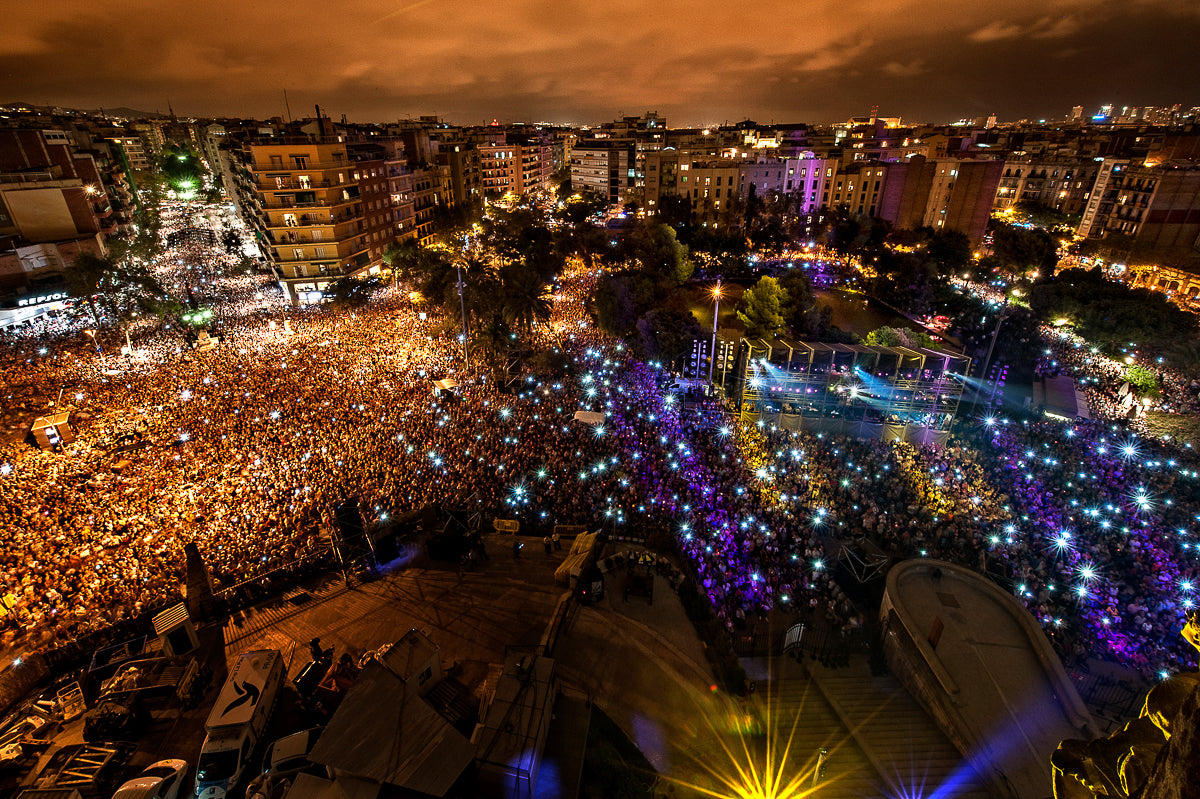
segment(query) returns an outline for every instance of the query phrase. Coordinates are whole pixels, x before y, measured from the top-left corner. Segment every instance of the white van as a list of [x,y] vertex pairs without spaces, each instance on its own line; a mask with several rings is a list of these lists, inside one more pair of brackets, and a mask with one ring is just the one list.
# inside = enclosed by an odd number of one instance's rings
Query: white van
[[248,772],[249,762],[267,725],[284,679],[283,655],[275,649],[243,653],[239,656],[219,694],[206,723],[207,735],[201,749],[197,769],[195,792],[196,799],[223,799]]

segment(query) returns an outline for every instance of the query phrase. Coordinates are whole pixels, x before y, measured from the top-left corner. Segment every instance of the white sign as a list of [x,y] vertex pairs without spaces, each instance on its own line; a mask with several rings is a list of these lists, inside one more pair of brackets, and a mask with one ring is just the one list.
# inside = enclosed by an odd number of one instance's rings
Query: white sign
[[35,296],[18,300],[18,307],[24,307],[36,305],[46,302],[62,300],[67,299],[70,295],[66,292],[55,292],[48,294]]

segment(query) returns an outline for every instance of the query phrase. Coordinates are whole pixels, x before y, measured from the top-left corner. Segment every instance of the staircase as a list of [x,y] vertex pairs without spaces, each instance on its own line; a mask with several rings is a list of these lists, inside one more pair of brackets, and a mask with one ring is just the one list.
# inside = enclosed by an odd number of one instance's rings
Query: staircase
[[[782,665],[785,660],[791,668],[782,668],[765,681],[760,681],[751,701],[760,723],[770,734],[777,759],[788,748],[787,762],[783,771],[787,779],[802,775],[805,789],[815,784],[820,787],[816,794],[825,799],[834,799],[884,796],[883,783],[869,759],[811,677],[790,660],[780,658],[775,660]],[[821,749],[826,751],[823,766],[817,770]]]
[[852,730],[860,746],[881,776],[884,796],[915,797],[937,794],[964,799],[984,799],[990,795],[979,778],[926,712],[892,676],[875,677],[871,674],[865,658],[852,658],[849,666],[831,670],[811,661],[805,663],[815,683],[843,723]]

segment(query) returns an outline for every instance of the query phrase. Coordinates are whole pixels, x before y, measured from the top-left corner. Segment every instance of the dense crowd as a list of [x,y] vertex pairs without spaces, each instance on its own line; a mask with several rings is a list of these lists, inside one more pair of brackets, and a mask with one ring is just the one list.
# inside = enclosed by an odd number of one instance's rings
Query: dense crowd
[[[834,578],[834,564],[847,552],[942,558],[1006,579],[1067,654],[1099,636],[1109,656],[1146,670],[1178,667],[1186,658],[1173,636],[1196,580],[1191,535],[1200,514],[1196,472],[1178,456],[1097,423],[970,421],[946,447],[931,448],[797,432],[731,421],[716,407],[685,405],[667,389],[670,373],[637,360],[593,325],[585,307],[597,277],[577,265],[560,280],[552,319],[532,332],[534,348],[562,347],[572,368],[556,373],[527,368],[510,385],[494,385],[478,353],[467,363],[446,319],[416,312],[400,285],[383,289],[360,311],[288,307],[255,278],[232,275],[237,258],[211,245],[217,237],[179,236],[154,271],[174,297],[213,309],[219,347],[195,351],[179,322],[134,324],[132,352],[120,353],[115,333],[101,342],[102,357],[81,323],[46,319],[0,337],[0,357],[10,398],[47,398],[72,409],[79,440],[53,452],[15,444],[0,448],[0,570],[11,618],[47,644],[139,613],[177,596],[184,578],[183,545],[196,543],[219,587],[240,583],[323,550],[339,503],[355,498],[372,525],[426,505],[457,504],[547,530],[555,523],[666,531],[676,536],[718,613],[731,627],[746,614],[791,611],[820,615],[834,628],[852,629],[865,621]],[[164,234],[229,222],[180,207],[165,216]],[[118,454],[104,448],[128,434],[147,446]],[[601,425],[574,421],[578,410],[605,413]],[[441,378],[460,384],[449,394],[434,389]]]
[[1157,378],[1157,396],[1139,399],[1127,390],[1126,375],[1129,364],[1145,362],[1148,358],[1130,354],[1128,364],[1106,356],[1068,330],[1042,327],[1042,336],[1046,347],[1035,368],[1038,377],[1064,375],[1073,377],[1083,389],[1089,408],[1097,418],[1127,421],[1140,431],[1142,415],[1146,410],[1174,413],[1200,413],[1200,381],[1164,364],[1162,358],[1155,358],[1145,365]]

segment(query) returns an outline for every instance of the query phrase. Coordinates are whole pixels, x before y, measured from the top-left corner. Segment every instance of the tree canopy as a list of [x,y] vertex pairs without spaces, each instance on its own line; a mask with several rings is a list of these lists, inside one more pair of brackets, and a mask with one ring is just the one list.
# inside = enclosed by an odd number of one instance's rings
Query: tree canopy
[[752,287],[744,292],[737,308],[737,317],[746,329],[746,336],[750,338],[774,338],[785,328],[784,309],[788,302],[787,294],[775,277],[764,276]]
[[171,311],[174,305],[161,285],[142,260],[135,258],[116,259],[81,252],[64,275],[69,290],[73,296],[84,299],[97,326],[118,323],[126,323],[140,314],[162,315]]
[[1139,346],[1152,345],[1158,350],[1195,340],[1199,332],[1196,316],[1170,303],[1164,294],[1143,288],[1130,288],[1123,284],[1107,280],[1098,267],[1090,270],[1072,269],[1063,271],[1050,280],[1033,286],[1029,297],[1030,305],[1042,320],[1047,321],[1063,318],[1074,324],[1077,332],[1085,338],[1100,343],[1111,351],[1132,343]]

